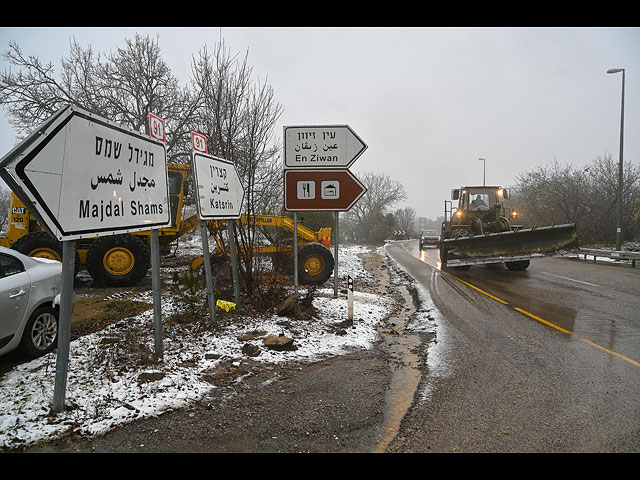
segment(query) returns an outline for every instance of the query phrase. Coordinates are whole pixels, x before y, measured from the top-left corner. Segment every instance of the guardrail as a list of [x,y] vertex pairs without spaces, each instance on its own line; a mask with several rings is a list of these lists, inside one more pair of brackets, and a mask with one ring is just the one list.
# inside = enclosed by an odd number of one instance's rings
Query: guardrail
[[631,260],[632,264],[632,268],[636,266],[636,261],[640,259],[640,252],[628,251],[623,251],[600,249],[591,249],[579,248],[579,254],[584,254],[584,258],[586,261],[587,255],[592,256],[595,264],[597,257],[609,258],[613,259],[624,260]]

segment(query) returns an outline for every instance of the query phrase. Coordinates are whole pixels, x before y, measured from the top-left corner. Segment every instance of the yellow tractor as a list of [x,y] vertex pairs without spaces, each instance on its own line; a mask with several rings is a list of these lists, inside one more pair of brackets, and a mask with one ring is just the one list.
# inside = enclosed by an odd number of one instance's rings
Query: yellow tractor
[[[76,270],[87,270],[95,283],[106,286],[130,286],[138,284],[147,274],[150,266],[150,231],[76,240]],[[22,202],[12,192],[7,235],[0,238],[0,246],[11,248],[27,255],[62,260],[62,244],[41,227]],[[297,229],[298,237],[298,276],[301,284],[320,285],[331,276],[334,266],[334,259],[329,248],[331,228],[322,228],[317,232],[299,224]],[[200,225],[197,214],[182,219],[186,181],[190,178],[191,170],[190,165],[168,164],[168,176],[172,225],[159,230],[159,241],[161,250]],[[293,220],[285,216],[261,215],[250,216],[242,215],[238,223],[278,227],[294,232]],[[294,250],[290,244],[286,245],[254,247],[255,253],[277,254]],[[207,221],[208,230],[212,233],[227,228],[227,221]],[[214,255],[220,255],[225,251],[216,235],[217,246]],[[195,259],[194,266],[203,260]]]

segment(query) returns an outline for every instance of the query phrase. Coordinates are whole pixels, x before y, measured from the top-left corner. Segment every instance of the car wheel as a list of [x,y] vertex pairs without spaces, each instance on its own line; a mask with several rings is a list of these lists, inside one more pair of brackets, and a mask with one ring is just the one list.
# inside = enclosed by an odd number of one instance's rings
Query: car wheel
[[58,312],[55,308],[48,306],[43,306],[34,311],[26,325],[23,335],[21,343],[22,350],[31,357],[40,357],[52,351],[57,344],[58,332]]

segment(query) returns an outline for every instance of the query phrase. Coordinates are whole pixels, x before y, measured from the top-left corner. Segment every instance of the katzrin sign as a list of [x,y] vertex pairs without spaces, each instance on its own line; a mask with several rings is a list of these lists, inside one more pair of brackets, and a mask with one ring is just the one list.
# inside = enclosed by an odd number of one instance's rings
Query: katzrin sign
[[244,189],[234,164],[226,160],[209,155],[194,152],[193,160],[194,183],[197,187],[198,207],[199,220],[226,219],[239,219],[244,196]]
[[0,175],[43,225],[59,240],[66,240],[159,228],[169,226],[171,221],[167,175],[166,153],[164,143],[120,126],[75,106],[66,106],[45,122],[32,134],[0,161]]

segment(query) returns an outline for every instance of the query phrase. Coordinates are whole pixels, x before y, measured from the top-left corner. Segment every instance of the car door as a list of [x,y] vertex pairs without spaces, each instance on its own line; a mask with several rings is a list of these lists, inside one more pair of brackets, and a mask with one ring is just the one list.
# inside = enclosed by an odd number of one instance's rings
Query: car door
[[21,261],[15,257],[0,252],[0,346],[6,344],[16,332],[27,313],[31,288],[31,283],[29,275]]

